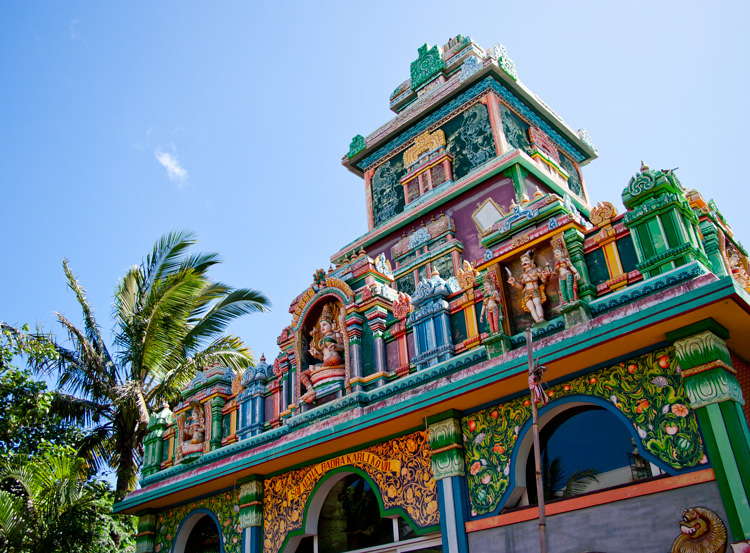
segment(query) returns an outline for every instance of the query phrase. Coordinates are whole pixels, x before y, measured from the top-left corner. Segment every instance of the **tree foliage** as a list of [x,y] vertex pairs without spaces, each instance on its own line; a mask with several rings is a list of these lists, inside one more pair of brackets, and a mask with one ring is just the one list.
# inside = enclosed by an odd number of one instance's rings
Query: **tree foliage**
[[44,336],[37,334],[30,334],[27,327],[17,330],[0,322],[0,459],[35,454],[43,444],[50,443],[64,444],[73,443],[80,432],[66,424],[52,408],[55,398],[54,392],[48,390],[45,383],[34,379],[31,372],[26,366],[20,368],[14,364],[17,360],[25,358],[36,363],[55,358],[56,354],[54,344]]
[[90,553],[105,551],[134,551],[134,517],[111,515],[112,497],[105,483],[88,480],[88,470],[85,462],[71,447],[46,444],[35,457],[18,457],[0,465],[0,553],[35,553],[39,552]]
[[163,236],[139,265],[130,269],[116,286],[113,310],[115,322],[113,350],[107,346],[84,290],[65,259],[63,265],[68,284],[82,309],[83,325],[79,328],[59,312],[58,317],[72,346],[55,345],[55,357],[51,362],[43,359],[37,366],[57,375],[60,394],[57,406],[66,417],[89,429],[82,450],[97,470],[109,466],[116,469],[116,492],[118,499],[135,487],[150,412],[165,402],[175,401],[184,387],[200,369],[217,363],[240,371],[253,363],[251,353],[238,337],[223,335],[228,325],[240,316],[265,310],[270,304],[264,295],[252,289],[236,289],[208,279],[208,270],[221,261],[215,253],[191,253],[190,248],[197,241],[192,233],[176,232]]

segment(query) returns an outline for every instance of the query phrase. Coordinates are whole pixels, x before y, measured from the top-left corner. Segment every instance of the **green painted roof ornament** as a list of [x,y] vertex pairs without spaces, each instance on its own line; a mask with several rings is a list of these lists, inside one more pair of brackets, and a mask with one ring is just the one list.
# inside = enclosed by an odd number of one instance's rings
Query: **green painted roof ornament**
[[411,73],[411,89],[415,91],[446,67],[442,54],[442,50],[436,45],[431,48],[426,43],[418,49],[418,59],[412,62],[410,67]]
[[349,159],[355,156],[362,151],[366,149],[366,145],[365,138],[359,134],[354,136],[350,144],[349,151],[347,155]]
[[624,205],[630,210],[641,204],[647,200],[659,194],[666,193],[677,194],[682,197],[684,189],[674,173],[674,169],[666,170],[653,170],[641,160],[641,166],[638,174],[632,177],[622,195]]

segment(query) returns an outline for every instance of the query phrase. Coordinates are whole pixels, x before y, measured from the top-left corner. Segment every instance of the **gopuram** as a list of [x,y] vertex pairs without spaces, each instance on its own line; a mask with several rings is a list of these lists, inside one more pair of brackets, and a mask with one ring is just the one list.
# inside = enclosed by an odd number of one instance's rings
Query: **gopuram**
[[[540,529],[532,423],[532,400],[537,406],[543,495],[546,506],[545,544],[547,552],[745,552],[750,535],[750,437],[746,396],[750,396],[750,281],[747,254],[712,200],[681,184],[677,174],[634,160],[632,176],[622,174],[622,214],[609,201],[591,206],[580,168],[598,157],[587,132],[574,130],[519,81],[514,63],[500,43],[487,50],[460,34],[442,46],[421,46],[406,79],[389,97],[395,118],[368,136],[356,135],[341,163],[364,181],[369,231],[331,256],[331,269],[314,271],[309,286],[290,304],[291,323],[279,332],[278,352],[238,376],[220,365],[202,370],[183,392],[180,403],[152,415],[139,488],[116,506],[116,511],[139,515],[139,553],[402,553],[540,552]],[[529,346],[541,369],[529,375]]]

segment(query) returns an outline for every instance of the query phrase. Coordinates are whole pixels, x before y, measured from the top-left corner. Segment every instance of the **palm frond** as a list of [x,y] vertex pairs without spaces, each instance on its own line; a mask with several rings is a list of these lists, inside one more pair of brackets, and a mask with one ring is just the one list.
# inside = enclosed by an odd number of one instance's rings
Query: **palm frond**
[[69,288],[75,293],[78,302],[82,310],[83,314],[85,334],[94,349],[100,357],[110,358],[109,354],[97,323],[93,314],[93,310],[88,302],[85,289],[81,285],[70,268],[68,260],[63,258],[63,266]]
[[213,338],[225,331],[230,323],[244,315],[267,311],[270,306],[270,302],[267,297],[258,291],[250,289],[238,289],[230,291],[213,304],[210,309],[192,328],[185,338],[186,345],[190,348],[200,348],[202,342],[208,339]]

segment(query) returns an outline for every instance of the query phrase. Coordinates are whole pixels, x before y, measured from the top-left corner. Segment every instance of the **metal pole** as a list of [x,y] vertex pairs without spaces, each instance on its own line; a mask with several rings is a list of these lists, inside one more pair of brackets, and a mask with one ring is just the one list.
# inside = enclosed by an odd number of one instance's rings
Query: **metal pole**
[[[538,421],[538,410],[534,390],[530,389],[532,412],[532,430],[534,446],[534,452],[536,475],[536,485],[539,515],[539,527],[540,547],[541,553],[547,553],[546,540],[546,521],[541,461],[541,452]],[[534,374],[535,366],[534,362],[532,336],[532,330],[530,327],[526,329],[526,335],[528,367],[530,382]]]

